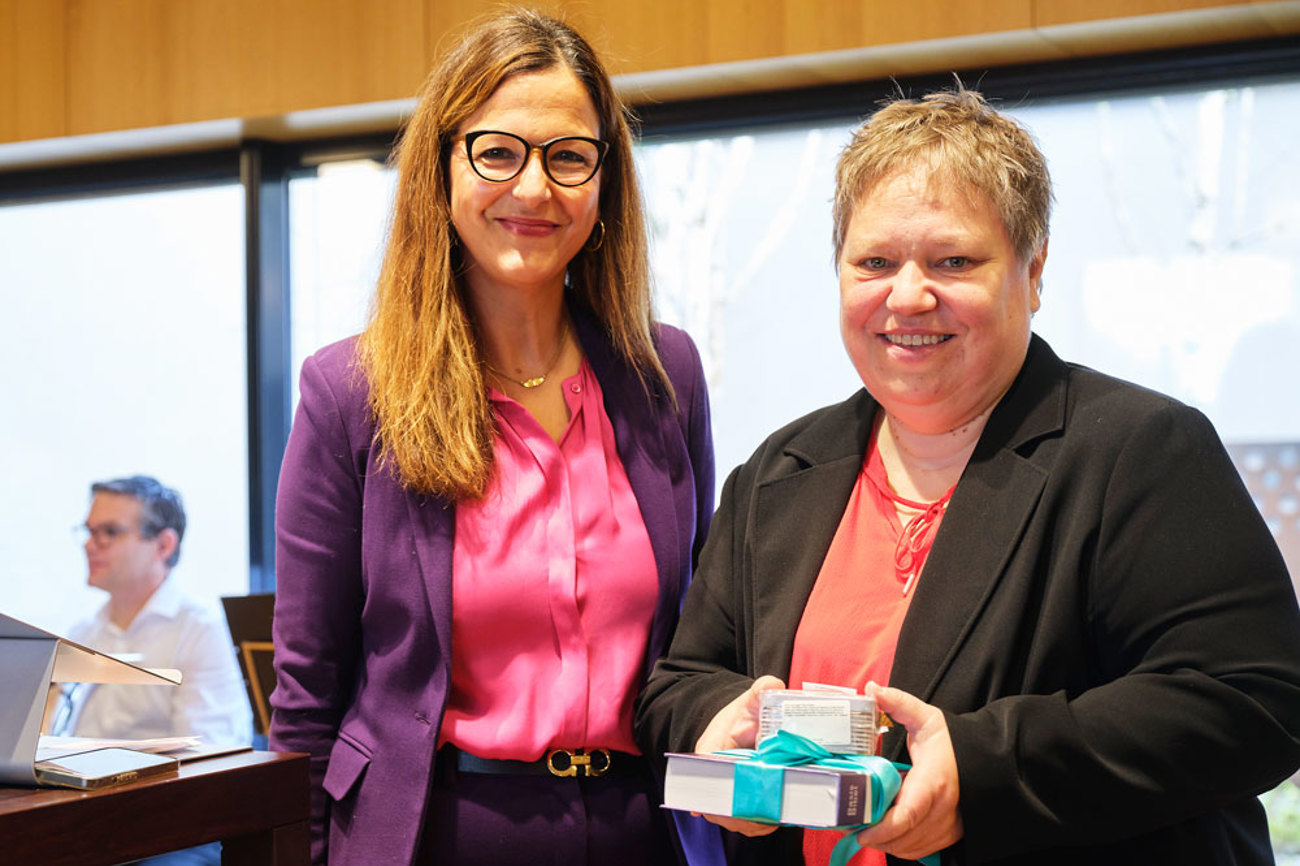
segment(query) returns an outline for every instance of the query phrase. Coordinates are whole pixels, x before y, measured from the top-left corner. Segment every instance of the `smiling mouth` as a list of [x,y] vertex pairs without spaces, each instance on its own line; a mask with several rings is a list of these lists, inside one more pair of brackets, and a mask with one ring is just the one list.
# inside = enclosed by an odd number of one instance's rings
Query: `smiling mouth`
[[907,347],[920,347],[937,345],[951,339],[953,335],[885,334],[882,337],[889,343],[893,345]]
[[498,222],[530,228],[553,228],[558,227],[556,223],[548,220],[522,217],[498,217]]

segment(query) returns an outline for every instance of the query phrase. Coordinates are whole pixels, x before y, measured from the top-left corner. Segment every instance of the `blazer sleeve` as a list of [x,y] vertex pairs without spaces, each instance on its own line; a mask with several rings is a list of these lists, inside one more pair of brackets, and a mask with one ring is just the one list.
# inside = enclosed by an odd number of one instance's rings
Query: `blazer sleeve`
[[1238,803],[1284,780],[1300,762],[1300,619],[1295,594],[1276,546],[1210,424],[1198,411],[1173,403],[1132,424],[1115,457],[1095,485],[1102,492],[1097,516],[1074,515],[1088,526],[1090,554],[1075,562],[1061,561],[1049,538],[1037,553],[1044,581],[1076,571],[1084,611],[1089,688],[1079,692],[1004,696],[972,712],[946,714],[958,765],[967,862],[974,864],[1061,845],[1104,845]]
[[311,767],[313,863],[325,863],[329,804],[322,785],[329,756],[345,711],[351,702],[360,656],[360,624],[363,599],[361,549],[362,478],[369,432],[349,430],[349,422],[365,410],[365,401],[349,373],[351,365],[336,365],[331,375],[315,355],[304,363],[300,380],[301,397],[287,445],[277,492],[276,599],[273,621],[277,686],[270,700],[274,711],[269,738],[272,749],[308,753]]
[[693,477],[695,524],[692,535],[691,558],[693,564],[697,562],[708,534],[714,509],[715,483],[715,459],[711,423],[711,412],[705,375],[697,347],[686,333],[678,329],[661,326],[662,357],[678,401],[677,419],[688,453]]
[[693,580],[683,603],[684,614],[666,656],[658,661],[639,700],[636,724],[638,742],[645,753],[658,755],[671,751],[691,751],[713,715],[753,683],[742,647],[745,637],[742,606],[736,601],[744,580],[740,574],[745,516],[743,468],[739,468],[728,478]]

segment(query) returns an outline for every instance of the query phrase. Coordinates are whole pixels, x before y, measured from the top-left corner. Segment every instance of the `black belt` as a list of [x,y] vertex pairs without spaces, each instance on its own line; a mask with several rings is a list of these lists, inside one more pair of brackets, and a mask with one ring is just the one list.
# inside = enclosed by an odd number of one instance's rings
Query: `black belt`
[[644,757],[602,748],[568,749],[551,749],[541,759],[530,761],[484,758],[446,744],[439,752],[438,762],[452,761],[459,772],[478,774],[549,776],[564,777],[623,777],[649,774],[648,765]]

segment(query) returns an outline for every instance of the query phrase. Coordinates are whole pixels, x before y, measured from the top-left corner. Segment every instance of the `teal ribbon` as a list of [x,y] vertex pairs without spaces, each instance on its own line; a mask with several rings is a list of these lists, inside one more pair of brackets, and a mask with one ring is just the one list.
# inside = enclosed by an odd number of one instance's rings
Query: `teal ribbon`
[[[852,770],[867,775],[871,794],[871,815],[867,823],[850,828],[833,850],[830,866],[844,866],[862,849],[857,840],[857,832],[879,821],[893,801],[901,784],[900,769],[907,769],[907,765],[899,765],[877,756],[833,753],[808,738],[780,729],[776,734],[763,740],[756,749],[733,749],[724,753],[746,757],[734,767],[732,816],[764,823],[780,823],[783,777],[785,767],[811,765]],[[927,866],[939,866],[939,856],[935,853],[919,861]]]
[[[846,866],[849,862],[862,848],[857,839],[857,832],[870,825],[863,825],[852,829],[845,836],[841,838],[834,848],[828,866]],[[921,858],[918,862],[926,866],[940,866],[940,856],[937,852]]]

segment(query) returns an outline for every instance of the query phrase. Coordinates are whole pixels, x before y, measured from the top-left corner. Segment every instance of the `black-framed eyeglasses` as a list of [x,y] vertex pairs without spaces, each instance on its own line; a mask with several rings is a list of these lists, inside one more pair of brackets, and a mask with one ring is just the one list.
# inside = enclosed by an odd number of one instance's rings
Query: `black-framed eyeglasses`
[[82,544],[93,539],[95,546],[104,546],[112,544],[120,537],[137,532],[134,528],[121,526],[116,524],[108,523],[95,526],[82,524],[73,526],[72,531],[74,536]]
[[609,148],[609,142],[580,136],[563,136],[536,145],[513,133],[491,130],[479,130],[464,134],[463,138],[469,163],[477,175],[491,182],[506,182],[518,176],[524,169],[533,150],[540,151],[544,172],[556,184],[567,187],[575,187],[587,183],[598,171]]

